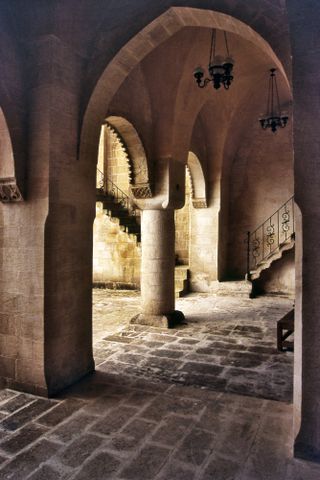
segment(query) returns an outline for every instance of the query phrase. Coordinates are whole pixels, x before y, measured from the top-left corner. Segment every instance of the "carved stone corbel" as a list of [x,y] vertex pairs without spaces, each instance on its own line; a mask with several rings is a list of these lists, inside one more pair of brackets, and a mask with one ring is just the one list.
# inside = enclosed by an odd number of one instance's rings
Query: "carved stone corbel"
[[207,208],[207,202],[205,198],[195,198],[191,200],[194,208],[198,209],[203,208]]
[[153,198],[152,197],[152,192],[151,188],[150,183],[144,183],[146,184],[131,185],[131,190],[134,197],[134,198],[139,199]]
[[23,198],[20,190],[17,184],[16,178],[12,177],[8,178],[0,178],[0,201],[4,203],[17,202],[23,201]]

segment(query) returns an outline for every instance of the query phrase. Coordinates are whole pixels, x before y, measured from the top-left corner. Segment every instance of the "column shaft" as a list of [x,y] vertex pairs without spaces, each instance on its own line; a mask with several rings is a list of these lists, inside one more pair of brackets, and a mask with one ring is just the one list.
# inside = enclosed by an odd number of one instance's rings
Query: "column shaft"
[[142,238],[141,288],[142,302],[142,309],[143,313],[157,315],[172,313],[175,305],[174,290],[174,210],[145,210],[142,214],[142,222],[141,226]]
[[173,208],[166,210],[143,210],[141,224],[142,240],[141,286],[142,306],[142,313],[132,319],[132,323],[137,323],[163,327],[170,327],[184,318],[182,313],[175,311],[175,300],[174,277],[175,256],[174,247],[175,243],[174,212]]

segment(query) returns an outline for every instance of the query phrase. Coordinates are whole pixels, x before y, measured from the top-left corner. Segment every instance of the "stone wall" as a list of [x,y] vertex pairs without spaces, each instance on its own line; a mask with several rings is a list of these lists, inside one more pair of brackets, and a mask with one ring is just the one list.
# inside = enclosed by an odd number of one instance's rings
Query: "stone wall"
[[[110,180],[127,195],[130,196],[130,183],[129,181],[130,175],[127,155],[116,134],[107,128],[104,128],[104,150],[103,148],[104,156],[104,172],[106,177]],[[110,184],[108,184],[108,191],[110,187]]]
[[117,219],[113,219],[108,216],[104,210],[101,202],[97,202],[96,207],[96,218],[94,222],[93,235],[93,280],[94,284],[102,284],[111,287],[139,288],[140,284],[141,247],[137,242],[136,236],[132,234],[128,234],[122,230]]
[[[119,138],[116,133],[106,126],[104,124],[101,129],[99,144],[97,166],[98,171],[96,184],[97,188],[101,188],[103,186],[108,192],[112,193],[112,184],[107,180],[109,180],[119,188],[124,193],[129,196],[131,195],[130,186],[130,173],[127,153]],[[104,177],[104,186],[101,182],[102,178],[101,173]]]
[[241,144],[235,156],[229,175],[229,202],[228,233],[227,278],[244,278],[246,271],[246,233],[255,229],[271,215],[285,202],[293,195],[293,164],[292,141],[292,119],[285,129],[281,129],[275,133],[262,130],[257,119],[255,120]]

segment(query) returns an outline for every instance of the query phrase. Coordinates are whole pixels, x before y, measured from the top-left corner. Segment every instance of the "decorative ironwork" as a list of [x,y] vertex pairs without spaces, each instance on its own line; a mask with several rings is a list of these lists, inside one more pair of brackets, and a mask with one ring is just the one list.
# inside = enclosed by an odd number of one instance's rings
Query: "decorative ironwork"
[[282,220],[283,218],[282,224],[282,228],[283,232],[288,232],[290,229],[290,213],[288,209],[286,208],[284,212],[282,214]]
[[285,203],[264,222],[252,232],[247,232],[247,272],[249,276],[251,271],[256,270],[259,266],[270,258],[274,254],[280,250],[282,246],[290,242],[294,237],[295,228],[294,225],[294,197],[292,197]]
[[205,88],[209,82],[212,82],[215,89],[219,89],[222,85],[227,90],[228,90],[234,78],[232,74],[234,64],[234,60],[230,56],[227,38],[227,34],[224,30],[224,38],[227,56],[224,59],[221,55],[216,55],[217,35],[216,29],[213,29],[212,31],[208,70],[210,78],[204,78],[204,71],[201,67],[197,67],[194,72],[194,77],[199,88]]
[[112,197],[113,201],[119,204],[128,211],[130,215],[134,216],[138,216],[140,213],[138,209],[136,209],[134,204],[131,198],[109,179],[97,168],[97,179],[96,184],[99,189],[102,193]]
[[261,243],[259,239],[255,238],[252,242],[251,245],[251,249],[253,257],[256,258],[260,256],[260,243]]
[[268,92],[266,113],[266,117],[259,120],[262,128],[265,129],[270,128],[273,133],[275,133],[279,127],[283,128],[287,125],[288,121],[288,116],[281,114],[280,102],[277,84],[276,75],[276,69],[272,68],[270,71],[269,83]]
[[266,227],[266,242],[269,247],[270,247],[274,244],[275,240],[274,238],[275,234],[275,231],[274,224],[273,224]]

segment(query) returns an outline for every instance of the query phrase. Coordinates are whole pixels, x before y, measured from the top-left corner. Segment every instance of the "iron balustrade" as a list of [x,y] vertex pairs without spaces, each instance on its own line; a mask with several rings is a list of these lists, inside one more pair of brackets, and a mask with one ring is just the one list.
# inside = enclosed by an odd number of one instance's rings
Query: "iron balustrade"
[[248,277],[250,277],[250,273],[258,268],[262,263],[266,261],[281,249],[281,247],[290,242],[294,239],[295,231],[294,206],[294,198],[293,196],[285,203],[264,222],[260,225],[252,232],[247,232],[247,271]]
[[113,201],[121,206],[127,210],[130,215],[135,216],[139,216],[140,212],[134,205],[130,197],[117,186],[117,185],[104,175],[104,173],[97,168],[96,186],[102,193],[112,197]]

